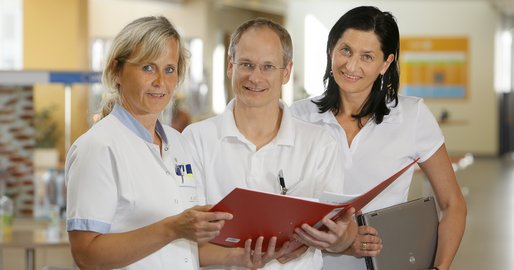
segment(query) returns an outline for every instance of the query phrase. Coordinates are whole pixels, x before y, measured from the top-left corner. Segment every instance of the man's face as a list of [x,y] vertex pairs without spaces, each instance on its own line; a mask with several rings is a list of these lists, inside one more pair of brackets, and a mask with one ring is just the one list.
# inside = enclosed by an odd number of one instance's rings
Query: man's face
[[227,76],[231,81],[231,85],[236,97],[236,106],[257,107],[276,106],[280,97],[282,85],[288,82],[291,73],[292,63],[283,64],[283,49],[279,38],[277,34],[269,28],[264,27],[262,28],[253,28],[246,31],[241,37],[236,47],[234,58],[229,57],[228,61]]

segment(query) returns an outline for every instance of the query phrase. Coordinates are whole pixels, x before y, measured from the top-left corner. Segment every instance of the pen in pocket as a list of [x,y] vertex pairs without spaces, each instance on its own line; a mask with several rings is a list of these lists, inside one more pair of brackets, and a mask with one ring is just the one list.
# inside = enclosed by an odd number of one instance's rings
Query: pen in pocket
[[282,169],[280,169],[278,174],[278,178],[279,184],[281,188],[281,194],[285,196],[288,190],[285,183],[285,179],[284,178]]

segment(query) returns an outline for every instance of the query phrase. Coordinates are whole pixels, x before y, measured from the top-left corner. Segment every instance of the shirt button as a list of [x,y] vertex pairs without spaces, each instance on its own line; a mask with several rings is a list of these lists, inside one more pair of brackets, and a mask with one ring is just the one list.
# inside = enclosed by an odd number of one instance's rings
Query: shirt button
[[188,257],[187,259],[186,257],[184,260],[185,263],[188,263],[189,261]]
[[169,149],[167,145],[164,147],[165,152],[166,151],[168,151],[168,149]]

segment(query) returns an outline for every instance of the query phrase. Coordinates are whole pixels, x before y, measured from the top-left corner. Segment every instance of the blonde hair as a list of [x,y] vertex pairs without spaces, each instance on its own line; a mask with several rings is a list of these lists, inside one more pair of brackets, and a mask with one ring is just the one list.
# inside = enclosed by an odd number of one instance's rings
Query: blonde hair
[[114,104],[121,104],[121,98],[118,85],[116,79],[122,69],[124,64],[130,59],[130,63],[139,63],[148,62],[157,59],[166,49],[167,42],[171,39],[176,41],[179,45],[179,55],[177,71],[179,84],[184,81],[189,53],[186,49],[178,32],[171,22],[163,16],[151,16],[137,19],[125,26],[116,36],[113,40],[112,45],[109,51],[102,77],[103,84],[108,88],[109,92],[102,99],[102,103],[99,114],[102,119],[111,112]]

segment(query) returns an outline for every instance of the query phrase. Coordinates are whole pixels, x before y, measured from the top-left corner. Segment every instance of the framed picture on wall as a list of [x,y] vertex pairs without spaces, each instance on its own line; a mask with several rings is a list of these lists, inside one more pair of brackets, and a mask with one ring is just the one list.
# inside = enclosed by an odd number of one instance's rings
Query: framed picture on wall
[[401,43],[400,68],[401,72],[400,81],[400,92],[405,95],[428,98],[461,99],[467,97],[468,71],[469,56],[468,51],[468,37],[406,37],[401,39]]

